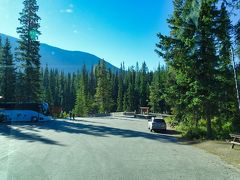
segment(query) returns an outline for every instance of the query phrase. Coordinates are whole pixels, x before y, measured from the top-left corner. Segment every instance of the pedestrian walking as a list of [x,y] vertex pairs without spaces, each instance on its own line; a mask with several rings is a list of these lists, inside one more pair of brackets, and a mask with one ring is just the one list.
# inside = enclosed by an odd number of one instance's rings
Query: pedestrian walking
[[70,120],[72,119],[72,112],[71,111],[69,112]]
[[72,115],[74,121],[75,119],[75,113],[73,111]]

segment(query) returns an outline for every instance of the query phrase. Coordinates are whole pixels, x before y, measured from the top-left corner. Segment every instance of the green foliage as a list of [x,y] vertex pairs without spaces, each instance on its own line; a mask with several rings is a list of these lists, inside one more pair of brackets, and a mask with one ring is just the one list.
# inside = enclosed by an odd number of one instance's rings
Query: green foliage
[[126,90],[126,98],[125,102],[126,104],[126,108],[125,110],[129,111],[133,111],[135,110],[134,105],[134,93],[135,89],[134,87],[135,83],[134,85],[135,79],[135,72],[133,67],[129,68],[126,78],[127,89]]
[[230,121],[227,119],[222,119],[222,117],[219,118],[215,117],[212,121],[213,131],[214,137],[218,139],[224,139],[228,138],[230,133],[233,132],[232,126],[233,127],[231,120]]
[[237,24],[235,26],[235,36],[237,48],[237,54],[239,58],[240,56],[240,20],[238,20]]
[[118,77],[118,89],[117,104],[117,110],[118,112],[122,112],[123,110],[123,89],[124,91],[123,86],[123,68],[121,63],[121,66]]
[[[187,117],[190,119],[185,119],[185,121],[183,122],[178,123],[175,127],[176,129],[182,133],[182,136],[191,139],[205,139],[206,137],[207,130],[206,125],[206,121],[203,119],[199,120],[197,125],[196,122],[192,119],[194,118]],[[212,125],[213,137],[216,139],[224,139],[228,138],[230,133],[233,132],[232,125],[231,121],[226,121],[226,119],[220,119],[216,117],[212,119]],[[174,123],[174,118],[167,123]]]
[[[234,121],[232,117],[236,112],[236,105],[234,95],[234,84],[231,63],[231,53],[230,49],[231,45],[231,23],[224,1],[219,9],[216,5],[219,0],[209,1],[201,0],[199,5],[193,0],[174,0],[174,11],[172,17],[168,20],[171,30],[170,36],[165,36],[158,33],[159,41],[156,52],[164,58],[169,68],[168,74],[169,74],[166,84],[166,90],[163,96],[171,106],[174,113],[176,121],[180,122],[180,126],[188,136],[197,136],[202,137],[203,129],[198,126],[194,127],[200,120],[205,121],[206,131],[205,137],[211,138],[219,135],[223,137],[224,133],[215,132],[216,125],[212,122],[217,118],[217,124],[222,127],[225,123],[219,119],[224,119],[228,122]],[[150,96],[153,100],[155,96]]]
[[170,111],[168,106],[165,100],[164,93],[165,95],[166,91],[165,86],[166,88],[167,71],[168,70],[163,67],[160,67],[160,64],[157,71],[153,73],[153,79],[149,88],[150,89],[149,102],[150,107],[152,112],[168,112]]
[[88,84],[88,76],[85,65],[83,67],[82,74],[81,75],[79,84],[77,92],[76,104],[75,105],[74,112],[79,116],[87,116],[89,112],[88,101],[88,88],[87,90]]
[[39,22],[41,18],[37,14],[39,8],[36,0],[24,0],[23,4],[24,6],[20,15],[19,19],[20,25],[17,29],[17,33],[18,33],[20,37],[19,44],[16,55],[18,60],[22,62],[22,67],[24,71],[24,75],[22,81],[24,89],[22,90],[23,95],[21,101],[36,102],[41,101],[42,97],[41,81],[40,66],[40,57],[39,53],[40,47],[40,42],[37,40],[39,35],[41,34],[39,30],[40,26]]
[[142,67],[140,71],[140,86],[139,90],[140,94],[140,106],[147,106],[148,104],[148,96],[149,90],[148,77],[147,72],[148,74],[148,68],[145,62],[142,65]]
[[15,98],[16,74],[13,60],[13,56],[11,52],[11,46],[9,41],[8,38],[7,38],[4,46],[2,50],[2,65],[1,69],[2,74],[1,79],[2,77],[1,92],[2,96],[4,97],[4,101],[9,102],[14,102],[15,100]]
[[198,125],[191,117],[188,117],[188,118],[183,121],[185,122],[180,122],[176,127],[177,130],[181,132],[183,137],[191,139],[204,139],[206,136],[207,129],[206,128],[206,121],[201,119],[201,120],[198,121]]
[[97,65],[97,84],[95,97],[95,101],[98,106],[99,113],[109,113],[113,104],[111,93],[112,89],[110,82],[110,75],[106,68],[105,62],[106,61],[102,60],[99,63],[98,67]]
[[65,119],[70,116],[69,115],[67,112],[63,112],[62,115],[62,117],[60,117]]
[[45,102],[47,102],[51,105],[53,105],[53,99],[51,90],[50,85],[49,70],[47,64],[46,67],[44,71],[43,78],[43,82],[44,92],[45,90],[44,94],[44,98],[43,98]]

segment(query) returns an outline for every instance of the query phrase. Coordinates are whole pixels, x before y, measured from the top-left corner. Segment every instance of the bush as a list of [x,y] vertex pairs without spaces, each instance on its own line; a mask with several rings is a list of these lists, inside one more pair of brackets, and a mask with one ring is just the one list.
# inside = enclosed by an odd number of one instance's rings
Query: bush
[[[186,115],[179,117],[175,116],[166,118],[166,122],[169,124],[173,127],[175,127],[178,131],[182,132],[182,136],[187,138],[194,139],[202,139],[206,138],[207,130],[206,125],[207,127],[207,120],[204,119],[200,119],[197,123],[193,115],[185,114]],[[239,132],[236,128],[234,129],[236,123],[234,122],[235,118],[234,116],[219,116],[221,115],[214,117],[211,122],[212,122],[212,138],[217,139],[224,139],[229,138],[229,134],[233,132]]]
[[176,129],[181,132],[182,132],[182,136],[189,139],[204,139],[206,135],[206,122],[203,120],[199,120],[198,124],[196,127],[196,122],[192,120],[186,119],[186,120],[180,123],[176,126]]
[[195,127],[191,129],[186,132],[185,137],[192,139],[204,139],[206,135],[206,130],[204,128],[200,127]]
[[224,139],[228,138],[230,133],[233,132],[232,126],[232,121],[228,121],[224,118],[215,118],[212,120],[212,124],[213,136],[218,139]]
[[64,118],[64,119],[70,116],[69,115],[69,114],[65,112],[62,113],[62,118]]
[[175,127],[180,123],[174,118],[176,117],[171,116],[173,117],[167,117],[163,119],[166,121],[167,125],[168,124],[172,127],[174,128]]

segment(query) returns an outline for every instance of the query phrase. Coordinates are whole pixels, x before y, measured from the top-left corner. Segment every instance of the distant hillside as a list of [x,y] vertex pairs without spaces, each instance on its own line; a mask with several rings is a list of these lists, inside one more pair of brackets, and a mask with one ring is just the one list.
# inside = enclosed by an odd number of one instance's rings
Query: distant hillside
[[[85,52],[77,51],[70,51],[62,49],[45,44],[41,44],[40,48],[41,62],[42,67],[45,67],[47,63],[49,68],[56,68],[65,72],[76,72],[77,70],[81,70],[84,64],[85,64],[88,70],[89,70],[93,67],[99,62],[100,58],[94,55]],[[3,40],[7,37],[8,37],[11,43],[12,49],[14,49],[17,45],[17,39],[8,35],[0,34]],[[118,68],[107,62],[106,63],[107,67],[114,71],[118,71]]]

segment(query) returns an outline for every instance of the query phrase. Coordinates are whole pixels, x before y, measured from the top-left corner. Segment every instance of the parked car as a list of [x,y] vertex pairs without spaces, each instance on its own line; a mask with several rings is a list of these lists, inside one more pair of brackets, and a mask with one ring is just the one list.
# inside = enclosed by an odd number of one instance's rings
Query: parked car
[[162,118],[158,118],[152,117],[152,118],[148,120],[148,130],[149,128],[151,132],[153,131],[157,131],[166,132],[166,123],[164,119]]

